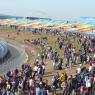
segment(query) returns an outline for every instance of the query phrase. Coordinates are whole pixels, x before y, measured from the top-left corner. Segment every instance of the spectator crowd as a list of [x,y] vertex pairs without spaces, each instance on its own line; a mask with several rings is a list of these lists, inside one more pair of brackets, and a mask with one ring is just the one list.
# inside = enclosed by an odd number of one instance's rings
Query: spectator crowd
[[[28,41],[30,42],[34,45],[40,45],[41,47],[41,52],[36,58],[34,62],[34,66],[32,69],[30,65],[24,64],[21,67],[21,69],[18,69],[18,68],[13,71],[6,72],[6,74],[5,75],[0,77],[0,95],[49,95],[49,93],[52,93],[52,95],[60,95],[58,94],[57,93],[57,89],[60,89],[62,93],[61,95],[95,95],[95,38],[90,37],[75,33],[64,33],[65,37],[65,38],[57,34],[57,31],[56,34],[59,37],[57,38],[55,43],[57,44],[60,50],[64,49],[64,59],[63,59],[59,56],[59,52],[50,46],[46,47],[39,44],[41,43],[42,44],[39,39],[37,40]],[[47,79],[44,79],[45,71],[46,73],[46,68],[44,60],[46,60],[48,59],[52,61],[52,66],[54,70],[63,70],[61,74],[58,72],[53,76],[51,80],[51,84],[49,84]],[[70,71],[74,65],[77,65],[76,73],[71,75],[68,75],[64,69],[66,68],[66,69],[70,68]],[[71,36],[73,41],[74,40],[78,39],[77,41],[80,46],[79,48],[81,48],[78,50],[76,49],[73,44],[70,40]],[[44,38],[42,39],[48,40],[48,38]],[[85,67],[84,65],[85,63]]]

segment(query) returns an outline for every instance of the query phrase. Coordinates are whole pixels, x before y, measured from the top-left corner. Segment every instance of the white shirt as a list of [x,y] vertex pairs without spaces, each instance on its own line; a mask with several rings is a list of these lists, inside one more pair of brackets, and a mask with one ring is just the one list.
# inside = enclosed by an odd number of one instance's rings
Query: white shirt
[[89,72],[94,68],[91,66],[89,66]]
[[38,67],[36,65],[33,70],[36,71],[38,70]]
[[91,87],[91,80],[89,78],[86,82],[86,87]]
[[55,62],[53,62],[53,66],[55,66]]
[[77,74],[80,74],[81,72],[81,68],[79,68],[81,67],[77,68]]
[[31,78],[29,81],[29,85],[30,87],[33,86],[34,82]]
[[44,70],[45,68],[44,64],[43,66],[42,66]]

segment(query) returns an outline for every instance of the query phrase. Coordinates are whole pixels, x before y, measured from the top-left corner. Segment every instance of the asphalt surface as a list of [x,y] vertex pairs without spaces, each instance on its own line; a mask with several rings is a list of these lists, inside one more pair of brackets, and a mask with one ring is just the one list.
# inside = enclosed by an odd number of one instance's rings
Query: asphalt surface
[[21,68],[20,67],[22,64],[27,62],[28,58],[27,53],[26,55],[25,48],[24,49],[23,45],[19,44],[16,42],[9,40],[7,40],[8,44],[8,48],[10,53],[8,55],[4,60],[3,59],[1,63],[0,61],[0,75],[4,75],[5,74],[10,70],[11,71],[17,68]]

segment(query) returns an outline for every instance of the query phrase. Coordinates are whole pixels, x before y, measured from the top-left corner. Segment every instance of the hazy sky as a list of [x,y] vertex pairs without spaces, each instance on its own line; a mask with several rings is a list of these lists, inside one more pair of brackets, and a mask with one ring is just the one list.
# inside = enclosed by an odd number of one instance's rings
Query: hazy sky
[[23,16],[29,16],[44,17],[49,17],[55,19],[75,19],[80,17],[83,16],[95,17],[95,0],[0,0],[0,14],[16,15]]

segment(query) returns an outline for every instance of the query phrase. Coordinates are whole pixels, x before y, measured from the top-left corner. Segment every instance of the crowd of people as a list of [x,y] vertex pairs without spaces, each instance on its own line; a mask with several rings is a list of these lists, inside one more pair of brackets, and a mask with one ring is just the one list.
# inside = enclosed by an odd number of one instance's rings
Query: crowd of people
[[[35,45],[40,45],[41,47],[41,51],[36,58],[34,62],[34,66],[32,69],[30,65],[24,64],[21,67],[21,69],[18,69],[18,68],[13,71],[10,71],[5,74],[5,75],[0,77],[0,95],[49,95],[49,93],[52,93],[52,95],[60,95],[58,94],[57,93],[57,89],[60,89],[61,93],[62,91],[61,95],[95,95],[95,38],[90,37],[75,33],[64,33],[65,37],[63,37],[60,35],[58,35],[58,30],[54,33],[59,36],[57,38],[55,43],[57,44],[60,50],[63,50],[64,48],[64,59],[59,56],[59,52],[54,48],[52,48],[52,46],[45,47],[42,40],[40,42],[39,38],[37,41],[36,39],[32,40],[32,44]],[[51,80],[43,79],[46,71],[46,68],[44,60],[48,60],[47,59],[52,61],[52,66],[56,73],[56,70],[62,70],[61,73],[62,71],[61,75],[58,71],[52,78],[51,81],[51,85],[47,82]],[[64,69],[64,67],[68,69],[69,67],[71,71],[71,68],[75,65],[77,65],[76,73],[74,74],[68,75]],[[77,42],[80,46],[78,51],[77,47],[76,49],[73,44],[70,40],[71,37],[74,41],[75,41],[77,37]],[[38,31],[38,32],[43,30],[35,30],[34,33]],[[42,39],[48,40],[48,38],[44,38]],[[31,41],[29,40],[27,41],[31,43]],[[84,64],[88,64],[86,65],[84,67]],[[41,43],[42,45],[39,44]]]

